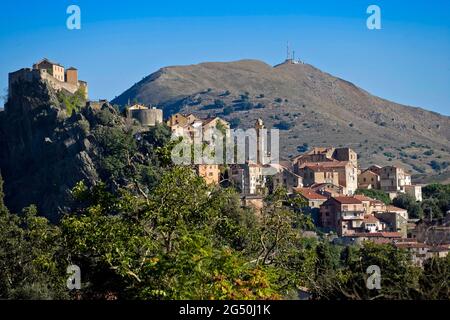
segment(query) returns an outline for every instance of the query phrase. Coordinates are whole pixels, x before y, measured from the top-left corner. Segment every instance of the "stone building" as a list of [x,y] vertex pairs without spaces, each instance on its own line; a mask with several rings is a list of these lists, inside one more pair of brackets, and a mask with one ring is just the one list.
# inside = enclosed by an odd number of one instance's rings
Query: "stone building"
[[411,255],[411,259],[414,264],[419,267],[423,267],[424,262],[428,259],[430,259],[434,257],[439,258],[443,258],[447,257],[448,253],[449,253],[450,249],[448,245],[432,245],[424,243],[418,242],[413,239],[409,239],[406,241],[400,241],[394,242],[395,247],[409,251]]
[[180,113],[176,113],[169,117],[166,123],[170,127],[173,134],[177,136],[184,136],[192,138],[198,134],[202,136],[197,138],[210,140],[214,141],[216,133],[215,132],[216,129],[221,131],[221,133],[228,136],[229,134],[230,126],[228,122],[218,117],[203,119],[198,118],[192,114],[184,115]]
[[408,229],[408,214],[406,210],[398,208],[391,206],[387,206],[384,211],[379,211],[374,213],[375,216],[386,224],[386,229],[392,232],[397,232],[401,234],[405,238],[407,237]]
[[405,173],[404,169],[396,166],[386,166],[381,169],[380,178],[380,185],[382,190],[386,192],[405,192],[405,186],[411,185],[411,176]]
[[320,207],[320,219],[322,227],[335,231],[340,236],[346,236],[357,232],[354,230],[362,228],[366,211],[362,202],[354,197],[343,196],[345,197],[339,197],[331,198],[324,202]]
[[329,199],[327,197],[317,193],[312,190],[308,188],[297,188],[293,190],[295,191],[295,193],[299,195],[302,198],[307,201],[309,209],[310,208],[319,209],[322,204]]
[[353,195],[357,189],[357,169],[352,162],[346,161],[327,161],[329,162],[309,163],[305,163],[300,166],[297,173],[303,178],[303,184],[306,186],[310,186],[315,184],[328,183],[341,186],[343,187],[343,193],[347,195]]
[[367,189],[380,189],[381,185],[380,184],[380,175],[376,173],[369,169],[367,169],[363,171],[358,175],[358,188]]
[[33,65],[33,69],[38,70],[46,70],[46,72],[50,75],[51,75],[56,79],[62,82],[65,82],[65,68],[61,65],[59,63],[55,63],[48,60],[48,59],[45,58],[34,64]]
[[422,186],[418,185],[405,185],[404,187],[405,193],[411,195],[416,201],[420,201],[420,203],[423,199],[422,194]]
[[128,118],[132,118],[138,120],[143,126],[150,127],[154,126],[159,123],[163,123],[163,110],[155,108],[149,108],[144,105],[138,104],[134,104],[126,109]]
[[303,164],[308,163],[315,163],[335,161],[344,161],[351,162],[355,168],[358,168],[357,153],[353,150],[349,148],[320,147],[314,147],[313,149],[305,154],[300,155],[294,158],[292,161],[294,168],[294,172],[298,173],[298,171]]
[[59,91],[63,90],[73,94],[80,89],[84,90],[85,98],[88,99],[88,86],[87,82],[78,79],[78,70],[74,68],[65,69],[62,65],[51,61],[47,59],[44,59],[34,64],[32,68],[24,68],[14,72],[9,73],[8,86],[9,97],[13,97],[15,93],[14,89],[17,82],[22,81],[30,82],[37,81],[44,81],[54,89],[54,90]]
[[303,187],[303,178],[293,172],[288,168],[280,164],[271,164],[270,166],[276,170],[276,174],[272,176],[273,188],[275,191],[278,187],[282,187],[286,189],[287,193],[290,194],[294,193],[296,188],[300,188]]
[[312,190],[317,193],[325,196],[328,198],[332,197],[343,196],[344,194],[343,187],[340,186],[332,183],[318,183],[310,186],[308,187]]

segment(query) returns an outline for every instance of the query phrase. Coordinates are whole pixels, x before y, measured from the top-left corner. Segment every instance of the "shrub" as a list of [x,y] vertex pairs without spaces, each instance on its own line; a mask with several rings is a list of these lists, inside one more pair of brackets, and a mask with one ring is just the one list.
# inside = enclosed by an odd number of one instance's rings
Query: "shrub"
[[283,101],[283,99],[281,98],[275,98],[274,102],[275,101],[277,103],[282,103]]
[[233,128],[233,129],[238,127],[241,121],[240,118],[235,118],[231,119],[229,123],[230,123],[230,127]]
[[233,107],[229,106],[228,106],[224,108],[223,111],[223,115],[228,115],[230,114],[234,111]]
[[216,108],[221,108],[225,107],[225,103],[224,101],[219,99],[215,99],[214,102],[214,106],[215,104]]
[[280,121],[282,122],[276,123],[274,127],[280,130],[287,130],[291,129],[294,125],[295,124],[284,121]]
[[297,147],[297,151],[300,153],[304,153],[304,152],[308,151],[309,147],[308,143],[304,143],[303,145]]
[[442,170],[442,167],[440,163],[435,160],[432,160],[429,164],[429,165],[434,171],[438,171]]

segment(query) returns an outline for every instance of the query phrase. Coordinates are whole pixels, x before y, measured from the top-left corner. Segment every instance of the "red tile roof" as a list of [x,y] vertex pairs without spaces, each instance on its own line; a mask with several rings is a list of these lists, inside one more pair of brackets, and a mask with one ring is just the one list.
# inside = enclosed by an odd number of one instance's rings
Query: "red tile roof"
[[369,201],[371,202],[375,200],[371,198],[364,195],[354,195],[354,199],[355,198],[361,201]]
[[295,192],[300,194],[304,197],[309,200],[327,200],[327,197],[324,196],[313,191],[313,190],[306,188],[298,188],[294,189]]
[[379,219],[372,215],[365,215],[364,218],[364,222],[370,223],[374,223],[379,222]]
[[391,205],[387,205],[389,206],[386,206],[386,210],[389,211],[393,212],[402,211],[408,211],[405,209],[399,208]]
[[362,204],[362,202],[354,197],[342,196],[338,197],[331,198],[334,199],[338,202],[342,204]]
[[350,163],[347,161],[330,161],[328,162],[313,162],[315,163],[309,162],[305,163],[299,168],[304,168],[306,167],[314,171],[321,170],[338,168],[342,168],[348,165]]
[[377,232],[373,233],[356,233],[350,236],[355,237],[373,237],[392,238],[401,238],[402,236],[402,234],[398,232]]
[[385,203],[380,200],[379,200],[376,199],[372,200],[370,204],[371,206],[376,205],[385,205]]
[[378,174],[370,169],[365,169],[367,170],[364,170],[360,173],[362,174],[368,172],[374,174],[372,175],[380,176]]

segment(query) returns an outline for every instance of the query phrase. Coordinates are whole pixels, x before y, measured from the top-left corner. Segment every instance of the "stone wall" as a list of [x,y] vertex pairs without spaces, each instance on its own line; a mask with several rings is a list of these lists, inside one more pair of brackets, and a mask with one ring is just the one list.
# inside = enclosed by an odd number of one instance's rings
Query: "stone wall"
[[163,119],[163,111],[160,109],[142,109],[140,110],[131,110],[129,111],[129,115],[133,118],[137,120],[144,126],[154,126],[158,123],[162,123]]
[[87,99],[87,83],[79,81],[77,84],[73,84],[57,80],[44,69],[38,69],[24,68],[9,74],[9,84],[8,88],[9,92],[9,98],[14,96],[13,88],[12,84],[13,84],[19,81],[25,81],[29,82],[43,80],[47,81],[50,86],[57,91],[59,91],[63,89],[73,94],[81,87],[85,88],[86,97]]

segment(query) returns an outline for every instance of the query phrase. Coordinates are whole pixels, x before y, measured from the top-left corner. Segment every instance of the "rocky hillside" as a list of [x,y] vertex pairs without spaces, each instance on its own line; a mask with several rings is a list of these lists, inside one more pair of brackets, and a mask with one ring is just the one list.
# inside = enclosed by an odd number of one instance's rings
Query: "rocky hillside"
[[[107,103],[100,105],[86,105],[84,101],[77,101],[78,105],[70,105],[73,96],[57,94],[45,81],[21,82],[16,85],[15,94],[7,103],[5,111],[0,112],[0,171],[5,183],[5,203],[12,212],[20,212],[24,207],[32,204],[37,205],[40,213],[54,221],[59,219],[71,202],[71,189],[81,180],[87,185],[93,185],[103,181],[111,188],[122,186],[135,186],[137,182],[144,181],[150,182],[156,171],[155,166],[147,166],[152,159],[152,146],[147,142],[145,133],[139,133],[140,127],[136,122],[132,122],[121,116],[117,110]],[[78,109],[69,115],[68,110]]]
[[360,154],[363,167],[375,163],[382,165],[391,164],[399,164],[407,168],[419,182],[436,181],[449,181],[450,173],[450,118],[424,109],[401,105],[376,97],[348,82],[321,71],[311,65],[284,63],[274,67],[252,59],[227,63],[203,63],[197,65],[166,67],[148,76],[115,99],[113,103],[124,106],[128,100],[161,106],[166,116],[178,111],[204,116],[219,115],[244,128],[252,125],[256,118],[261,117],[268,127],[277,127],[281,129],[281,153],[286,159],[312,146],[350,146]]

